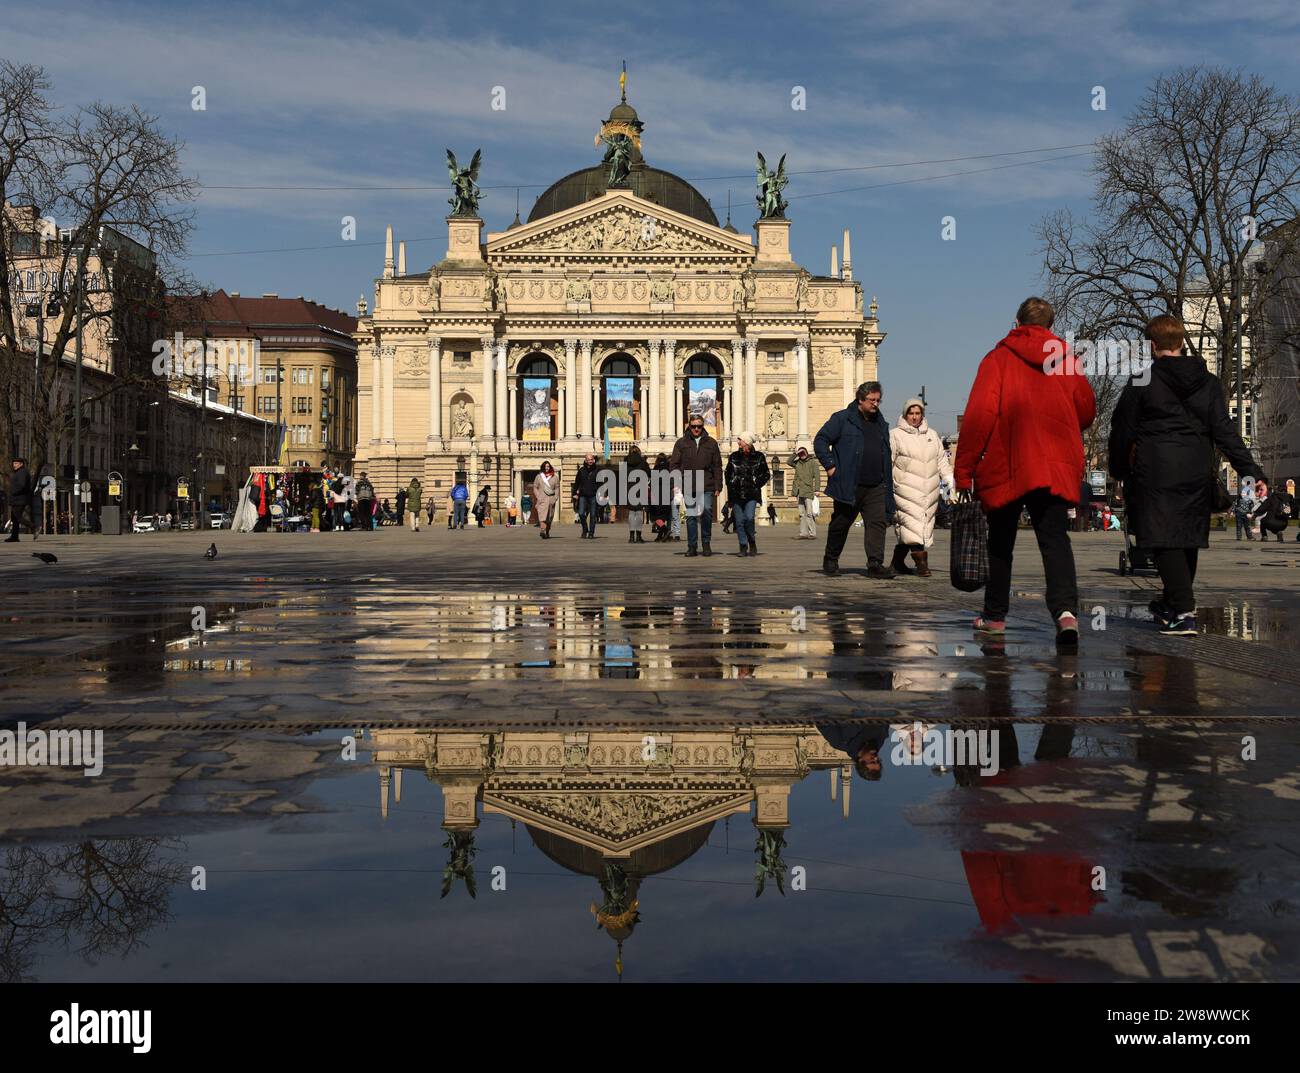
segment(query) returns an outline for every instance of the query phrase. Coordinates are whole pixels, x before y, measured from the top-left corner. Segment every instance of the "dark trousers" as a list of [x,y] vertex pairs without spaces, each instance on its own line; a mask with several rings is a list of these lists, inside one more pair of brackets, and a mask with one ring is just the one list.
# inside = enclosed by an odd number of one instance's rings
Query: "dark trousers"
[[372,500],[368,499],[363,499],[358,501],[357,508],[360,524],[360,528],[368,531],[373,530],[374,526],[372,511]]
[[25,512],[29,517],[31,524],[31,530],[34,536],[38,533],[40,524],[38,520],[35,504],[31,503],[10,503],[10,531],[13,538],[18,539],[22,518]]
[[579,496],[577,505],[578,513],[584,535],[594,535],[596,526],[596,500],[594,496]]
[[1154,549],[1152,556],[1164,587],[1163,601],[1172,612],[1180,615],[1193,613],[1195,609],[1193,585],[1197,568],[1198,548],[1175,548],[1171,549]]
[[1288,519],[1274,519],[1267,516],[1262,516],[1260,521],[1261,539],[1266,541],[1268,534],[1275,534],[1279,542],[1283,541],[1282,534],[1287,527]]
[[984,617],[991,620],[1004,620],[1009,610],[1012,563],[1019,519],[1023,506],[1028,508],[1044,567],[1046,604],[1054,621],[1064,611],[1078,614],[1078,597],[1075,564],[1068,533],[1068,508],[1072,505],[1041,488],[1029,493],[1022,499],[988,512],[988,544],[989,576],[985,591]]
[[882,483],[871,487],[861,486],[857,488],[854,503],[834,501],[832,518],[829,524],[825,556],[828,560],[838,560],[846,542],[848,534],[856,518],[861,515],[864,526],[864,546],[868,563],[883,563],[886,531],[886,485]]

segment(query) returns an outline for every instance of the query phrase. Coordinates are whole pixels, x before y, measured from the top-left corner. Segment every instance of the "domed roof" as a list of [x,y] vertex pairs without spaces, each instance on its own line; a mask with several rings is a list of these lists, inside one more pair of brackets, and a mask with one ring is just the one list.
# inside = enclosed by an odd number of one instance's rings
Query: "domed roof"
[[[692,829],[674,834],[660,841],[633,851],[629,857],[620,861],[629,875],[643,877],[667,871],[678,866],[705,845],[714,825],[712,821]],[[599,878],[603,873],[605,858],[596,850],[554,833],[526,824],[526,829],[535,846],[553,862],[570,871]]]
[[[631,168],[627,187],[635,195],[660,206],[689,216],[714,227],[718,227],[718,220],[704,195],[685,180],[671,173],[645,165]],[[607,192],[606,168],[599,164],[569,174],[553,184],[538,198],[529,215],[528,223],[581,204]]]

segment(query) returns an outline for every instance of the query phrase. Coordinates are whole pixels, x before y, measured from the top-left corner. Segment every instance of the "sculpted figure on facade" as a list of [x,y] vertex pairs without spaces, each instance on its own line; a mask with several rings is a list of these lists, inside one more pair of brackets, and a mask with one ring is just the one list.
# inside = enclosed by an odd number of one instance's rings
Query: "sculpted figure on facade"
[[660,303],[667,303],[672,301],[672,285],[670,280],[664,279],[657,279],[652,282],[651,289],[651,296],[653,302]]
[[461,398],[453,409],[452,426],[453,434],[456,438],[472,438],[474,434],[474,429],[468,406],[465,400]]
[[785,437],[786,429],[783,409],[779,402],[770,404],[766,429],[767,438],[778,439]]
[[454,195],[447,201],[452,208],[452,216],[476,217],[480,194],[477,184],[481,159],[481,149],[476,151],[468,168],[459,168],[454,153],[447,149],[447,165]]
[[566,285],[566,301],[588,301],[590,298],[590,285],[589,281],[582,279],[570,279]]

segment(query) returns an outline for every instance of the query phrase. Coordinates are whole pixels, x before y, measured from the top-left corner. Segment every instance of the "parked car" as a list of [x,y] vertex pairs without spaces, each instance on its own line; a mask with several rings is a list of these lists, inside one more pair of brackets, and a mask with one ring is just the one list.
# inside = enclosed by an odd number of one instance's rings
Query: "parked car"
[[157,520],[155,516],[151,515],[142,515],[136,517],[133,527],[133,532],[137,533],[146,532],[153,532],[157,531]]
[[222,529],[229,528],[231,523],[231,515],[226,512],[215,511],[210,514],[209,526],[213,529]]

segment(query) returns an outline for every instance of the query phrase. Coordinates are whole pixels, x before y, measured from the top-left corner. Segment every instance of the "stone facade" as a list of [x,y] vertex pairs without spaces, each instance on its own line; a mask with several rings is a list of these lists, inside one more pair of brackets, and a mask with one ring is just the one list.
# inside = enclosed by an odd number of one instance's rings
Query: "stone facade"
[[567,481],[588,450],[603,458],[612,391],[622,403],[631,380],[631,407],[618,406],[608,449],[613,462],[635,441],[650,458],[669,451],[684,428],[693,385],[716,398],[715,426],[726,457],[740,431],[751,430],[780,471],[769,491],[778,506],[790,506],[788,455],[850,398],[857,383],[877,377],[877,351],[882,339],[874,301],[864,313],[862,284],[853,278],[845,233],[844,270],[829,276],[816,276],[790,259],[788,219],[759,220],[753,236],[713,225],[616,187],[575,206],[485,236],[479,218],[449,217],[447,256],[428,271],[408,275],[394,258],[390,231],[384,273],[374,281],[373,309],[360,302],[357,471],[367,470],[385,497],[416,475],[443,505],[458,471],[466,474],[472,495],[486,482],[497,508],[509,491],[519,498],[544,459],[550,459],[566,485],[560,508],[568,513]]

